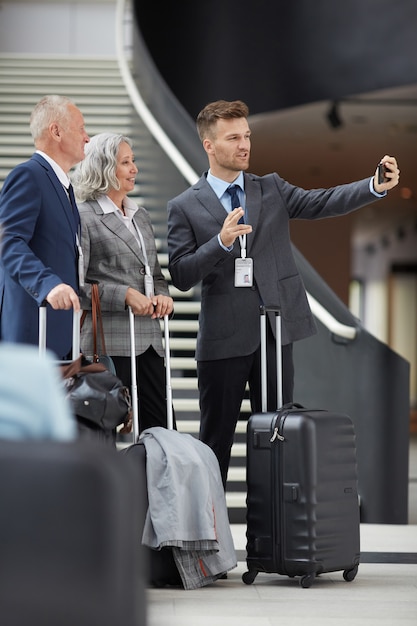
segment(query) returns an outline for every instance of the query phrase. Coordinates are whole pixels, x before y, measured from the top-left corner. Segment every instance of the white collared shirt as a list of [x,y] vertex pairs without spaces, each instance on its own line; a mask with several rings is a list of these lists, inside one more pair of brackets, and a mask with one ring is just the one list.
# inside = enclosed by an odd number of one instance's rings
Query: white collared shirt
[[43,157],[50,165],[59,180],[65,189],[67,190],[70,184],[70,181],[67,175],[57,163],[50,157],[45,153],[40,150],[36,150],[36,153]]
[[123,201],[123,207],[126,214],[125,216],[114,202],[106,195],[102,195],[96,200],[105,214],[114,213],[124,223],[126,227],[135,237],[140,248],[142,247],[138,231],[138,227],[133,222],[133,218],[138,210],[136,203],[128,197],[125,197]]

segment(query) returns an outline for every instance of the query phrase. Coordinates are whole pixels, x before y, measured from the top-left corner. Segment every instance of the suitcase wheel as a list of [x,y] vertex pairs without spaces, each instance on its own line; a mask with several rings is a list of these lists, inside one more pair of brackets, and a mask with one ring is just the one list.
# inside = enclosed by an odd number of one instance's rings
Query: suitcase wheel
[[303,576],[300,580],[300,586],[303,588],[310,588],[313,583],[316,577],[316,573],[311,573]]
[[242,580],[245,584],[249,585],[253,583],[258,573],[258,571],[254,570],[249,570],[242,575]]
[[352,569],[346,570],[343,573],[343,577],[345,581],[349,582],[353,581],[357,574],[358,570],[358,565],[355,565]]

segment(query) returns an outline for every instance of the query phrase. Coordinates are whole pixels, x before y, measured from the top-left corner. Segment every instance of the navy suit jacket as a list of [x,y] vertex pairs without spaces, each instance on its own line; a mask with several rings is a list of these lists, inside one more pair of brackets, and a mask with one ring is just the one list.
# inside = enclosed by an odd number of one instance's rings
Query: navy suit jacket
[[305,338],[317,331],[308,303],[304,286],[293,256],[290,238],[289,219],[316,219],[344,214],[376,200],[369,188],[369,178],[361,181],[326,189],[305,190],[292,185],[273,173],[262,177],[244,173],[247,223],[252,225],[253,232],[247,236],[247,256],[254,259],[254,287],[234,287],[234,266],[236,257],[240,256],[239,239],[229,253],[219,245],[218,236],[226,216],[225,210],[204,175],[192,186],[168,203],[168,234],[169,268],[173,284],[180,290],[187,290],[202,281],[201,309],[196,354],[196,360],[212,360],[235,357],[251,354],[258,348],[260,340],[259,321],[259,304],[282,307],[282,342],[286,344]]
[[[41,155],[35,153],[30,160],[18,165],[8,176],[4,184],[0,198],[0,338],[4,341],[32,344],[38,344],[38,308],[52,288],[61,283],[68,283],[78,292],[78,279],[76,241],[76,224],[67,194],[50,165]],[[54,311],[48,305],[47,346],[59,358],[63,358],[71,351],[72,337],[72,311]]]

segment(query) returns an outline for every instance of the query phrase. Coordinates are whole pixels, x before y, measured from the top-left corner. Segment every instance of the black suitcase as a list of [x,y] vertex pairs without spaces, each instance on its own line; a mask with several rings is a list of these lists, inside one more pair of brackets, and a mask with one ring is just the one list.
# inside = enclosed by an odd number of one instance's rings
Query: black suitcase
[[113,450],[86,442],[18,441],[0,440],[0,619],[2,626],[115,626],[144,626],[146,622],[146,600],[142,553],[136,527],[142,522],[139,504],[145,494],[139,494],[129,462]]
[[276,317],[278,390],[277,407],[282,406],[281,377],[281,323],[279,310],[261,307],[262,413],[253,415],[248,419],[247,434],[247,570],[242,577],[243,582],[251,585],[259,572],[283,574],[292,577],[301,576],[300,583],[303,588],[310,587],[318,574],[342,570],[345,581],[352,581],[357,574],[360,557],[360,530],[355,435],[353,424],[349,416],[324,410],[309,410],[295,404],[284,406],[275,412],[266,412],[266,312],[273,310]]
[[[143,545],[142,552],[145,561],[144,564],[147,584],[156,588],[160,588],[170,586],[183,586],[181,578],[170,547],[164,547],[160,550],[155,550]],[[143,513],[138,533],[141,538],[145,521],[145,515],[148,506],[147,497],[146,468],[146,452],[144,444],[139,442],[129,446],[123,450],[123,454],[129,458],[135,468],[135,473],[137,478],[138,494],[140,498],[144,492],[146,500],[143,507]]]
[[[123,450],[123,454],[127,455],[132,461],[137,470],[139,494],[143,492],[147,493],[146,472],[146,453],[144,444],[138,441],[139,435],[139,421],[137,397],[136,369],[134,323],[134,314],[129,306],[131,358],[132,400],[133,422],[133,444]],[[171,547],[165,547],[160,550],[155,550],[143,545],[146,562],[148,584],[158,588],[168,586],[183,586],[180,574],[174,560]],[[167,424],[168,429],[173,429],[174,425],[172,402],[172,397],[170,363],[170,354],[168,316],[164,316],[164,323],[165,354],[166,372]],[[144,520],[140,532],[143,530]]]

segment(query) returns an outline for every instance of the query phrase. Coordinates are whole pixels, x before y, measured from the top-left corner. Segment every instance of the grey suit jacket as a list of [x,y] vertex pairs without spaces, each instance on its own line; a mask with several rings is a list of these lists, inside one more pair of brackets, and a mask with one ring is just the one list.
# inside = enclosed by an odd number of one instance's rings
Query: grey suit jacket
[[168,203],[168,234],[169,268],[174,286],[185,291],[202,280],[202,303],[196,353],[196,360],[221,359],[251,354],[258,348],[260,340],[259,323],[259,305],[281,306],[282,316],[282,339],[284,345],[316,333],[316,326],[309,307],[303,283],[296,266],[291,247],[289,228],[289,219],[316,219],[345,214],[378,199],[369,189],[369,179],[328,189],[305,190],[292,185],[274,173],[261,177],[251,174],[244,174],[245,183],[247,223],[252,225],[253,231],[247,238],[247,256],[254,259],[254,284],[252,288],[234,287],[234,265],[236,257],[240,257],[240,245],[237,239],[231,252],[226,251],[219,245],[217,237],[226,216],[224,208],[203,175],[198,182]]
[[[105,214],[97,201],[78,203],[81,221],[81,245],[83,250],[86,281],[98,281],[99,288],[107,353],[112,356],[130,356],[129,318],[125,303],[126,293],[129,286],[144,294],[145,258],[134,236],[114,213]],[[143,207],[139,207],[134,219],[142,234],[151,271],[155,286],[155,294],[169,295],[168,285],[162,273],[158,259],[154,235],[149,214]],[[137,316],[135,326],[136,354],[141,354],[152,345],[160,357],[164,355],[160,322],[149,317]],[[84,354],[92,354],[92,337],[91,316],[89,312],[83,326],[81,337],[81,348]],[[82,309],[91,309],[90,291],[87,283],[81,299]]]

